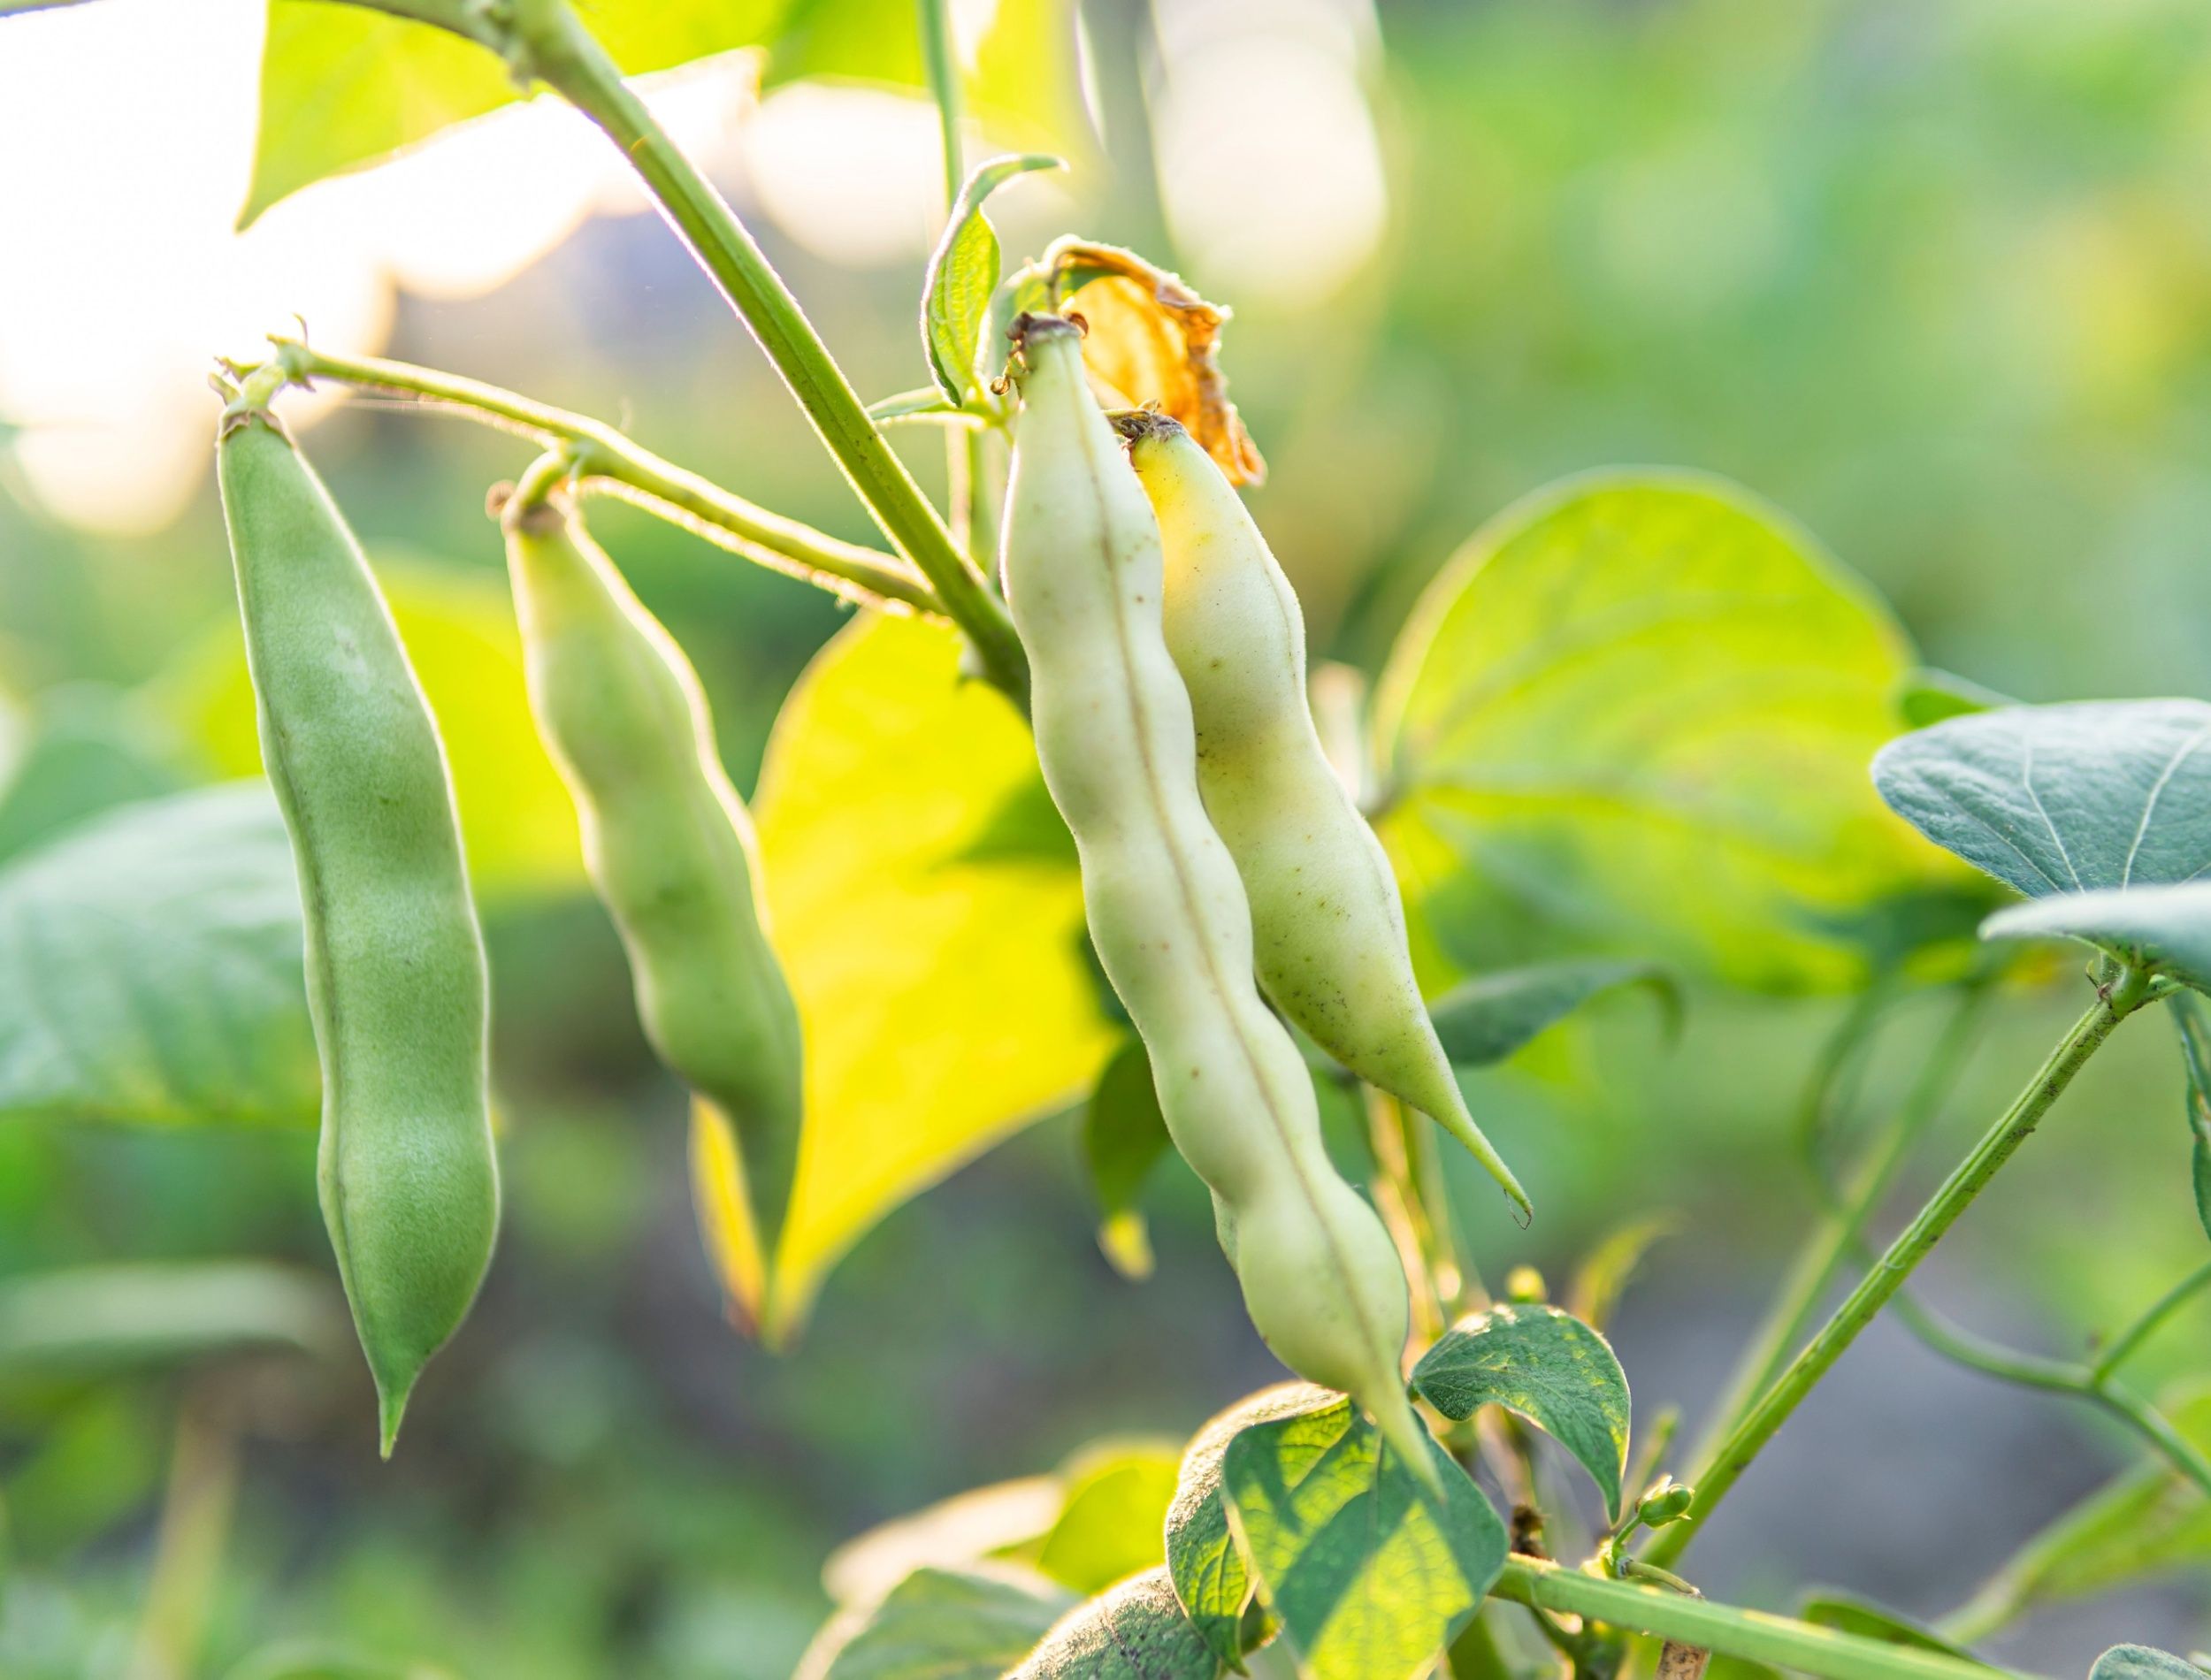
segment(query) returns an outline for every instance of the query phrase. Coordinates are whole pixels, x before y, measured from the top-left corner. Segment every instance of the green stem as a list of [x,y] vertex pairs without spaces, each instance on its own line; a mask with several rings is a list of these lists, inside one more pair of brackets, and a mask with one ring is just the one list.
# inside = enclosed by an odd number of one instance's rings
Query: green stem
[[[1945,1100],[1978,1032],[1982,1010],[1991,987],[1985,981],[1974,981],[1964,990],[1913,1086],[1871,1146],[1842,1196],[1820,1217],[1786,1277],[1783,1287],[1740,1363],[1691,1462],[1706,1466],[1779,1376],[1812,1325],[1815,1316],[1920,1136]],[[1825,1093],[1871,1024],[1872,1016],[1855,1007],[1825,1052],[1803,1107],[1809,1112],[1824,1111]]]
[[1623,1581],[1609,1580],[1516,1554],[1508,1560],[1494,1594],[1556,1613],[1576,1615],[1662,1639],[1779,1666],[1821,1680],[1985,1680],[2014,1673],[1965,1660],[1884,1644],[1780,1617]]
[[1730,1432],[1716,1455],[1694,1478],[1697,1498],[1681,1521],[1660,1531],[1646,1554],[1648,1561],[1665,1566],[1679,1559],[1746,1470],[1803,1400],[2028,1137],[2079,1070],[2126,1015],[2140,1005],[2147,988],[2146,975],[2131,969],[2111,982],[2060,1042],[2045,1065],[1761,1399]]
[[971,639],[985,676],[1019,704],[1026,703],[1026,660],[1004,606],[992,595],[876,425],[792,295],[741,223],[624,81],[616,66],[578,19],[570,0],[511,0],[510,59],[576,106],[618,146],[674,227],[759,341],[886,536],[929,579],[945,611]]
[[[947,215],[956,207],[965,179],[963,134],[964,108],[960,65],[948,0],[917,0],[922,49],[929,88],[937,112]],[[985,430],[972,426],[950,428],[945,439],[952,533],[958,546],[987,572],[995,547],[994,523],[983,515],[990,500]]]
[[2129,1326],[2114,1338],[2091,1371],[2092,1378],[2100,1384],[2109,1378],[2183,1304],[2207,1285],[2211,1285],[2211,1262],[2207,1262],[2164,1293]]
[[546,405],[486,384],[414,365],[377,358],[333,356],[295,339],[273,339],[286,378],[302,385],[321,378],[455,414],[529,439],[541,447],[568,445],[586,492],[619,497],[747,559],[868,605],[941,615],[945,608],[922,578],[892,555],[838,539],[758,506],[649,452],[603,422]]

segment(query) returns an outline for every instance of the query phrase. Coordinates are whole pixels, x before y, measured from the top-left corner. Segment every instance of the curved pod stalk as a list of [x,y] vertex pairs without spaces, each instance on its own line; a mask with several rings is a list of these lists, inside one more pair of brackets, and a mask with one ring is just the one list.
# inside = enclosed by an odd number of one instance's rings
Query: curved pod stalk
[[1149,1050],[1163,1115],[1174,1143],[1213,1192],[1220,1232],[1255,1326],[1282,1362],[1310,1380],[1348,1392],[1367,1408],[1416,1473],[1434,1474],[1398,1365],[1410,1322],[1406,1282],[1395,1249],[1374,1210],[1335,1172],[1323,1150],[1312,1081],[1289,1034],[1264,1004],[1252,981],[1251,920],[1241,881],[1198,797],[1190,704],[1161,631],[1159,531],[1110,424],[1087,389],[1076,328],[1046,317],[1020,325],[1021,400],[1003,549],[1009,605],[1030,661],[1036,739],[1046,783],[1078,845],[1089,925],[1103,965]]
[[304,916],[307,989],[324,1078],[317,1188],[359,1337],[379,1390],[381,1448],[388,1457],[416,1378],[465,1316],[490,1261],[498,1222],[498,1182],[488,1110],[486,972],[442,745],[383,598],[357,545],[321,483],[274,419],[249,393],[225,411],[218,467],[259,721],[262,757],[292,836]]
[[1197,441],[1173,418],[1145,413],[1123,421],[1133,463],[1159,523],[1165,559],[1164,629],[1168,649],[1187,686],[1196,729],[1197,779],[1207,813],[1235,860],[1250,899],[1259,979],[1274,1004],[1349,1070],[1433,1118],[1479,1159],[1526,1217],[1532,1211],[1526,1192],[1473,1120],[1414,981],[1397,882],[1379,842],[1327,760],[1307,703],[1305,631],[1297,598],[1234,488]]
[[801,1039],[797,1009],[763,926],[753,825],[716,753],[709,712],[693,669],[672,638],[639,602],[562,495],[545,488],[553,473],[534,471],[507,503],[502,518],[532,714],[578,808],[588,869],[626,947],[642,1026],[660,1058],[696,1092],[692,1153],[707,1236],[736,1312],[755,1325],[769,1317],[762,1259],[773,1250],[795,1171],[801,1108]]

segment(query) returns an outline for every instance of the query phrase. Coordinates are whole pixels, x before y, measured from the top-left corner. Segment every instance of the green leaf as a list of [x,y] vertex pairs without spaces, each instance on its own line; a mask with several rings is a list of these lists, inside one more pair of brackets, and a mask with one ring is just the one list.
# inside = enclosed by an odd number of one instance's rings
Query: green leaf
[[1044,1580],[1010,1569],[915,1569],[875,1605],[833,1616],[802,1659],[792,1680],[998,1680],[1023,1658],[1075,1600],[1073,1595]]
[[0,1284],[0,1373],[104,1371],[134,1366],[169,1364],[210,1355],[272,1347],[315,1354],[340,1354],[349,1340],[343,1298],[318,1275],[263,1261],[102,1264],[14,1278]]
[[1067,1483],[1066,1505],[1033,1559],[1039,1571],[1059,1584],[1085,1595],[1098,1593],[1119,1580],[1163,1562],[1163,1523],[1176,1490],[1180,1456],[1171,1446],[1148,1443],[1108,1445],[1090,1447],[1062,1472]]
[[1600,994],[1636,985],[1649,989],[1664,1013],[1670,1033],[1678,1030],[1683,1004],[1679,981],[1657,964],[1615,959],[1571,959],[1480,975],[1451,989],[1429,1007],[1442,1047],[1456,1065],[1485,1065],[1503,1060],[1549,1027]]
[[1213,1418],[1194,1436],[1185,1452],[1165,1524],[1167,1567],[1182,1607],[1220,1661],[1233,1665],[1241,1660],[1244,1612],[1252,1597],[1252,1577],[1231,1534],[1222,1488],[1223,1459],[1232,1441],[1246,1428],[1258,1424],[1326,1411],[1339,1406],[1342,1395],[1307,1383],[1286,1383],[1259,1392]]
[[2020,704],[2016,700],[1954,674],[1933,668],[1923,668],[1910,674],[1898,696],[1898,714],[1909,729],[1921,729],[1950,718]]
[[1884,799],[1929,838],[2028,897],[2180,883],[2211,870],[2211,705],[2190,699],[2021,706],[1953,719],[1893,741],[1874,760],[1873,778]]
[[999,187],[1024,172],[1067,167],[1062,159],[1041,154],[999,157],[979,165],[964,183],[942,237],[927,267],[920,324],[925,353],[938,389],[953,407],[963,406],[981,391],[976,370],[983,328],[998,280],[1001,254],[996,233],[983,210],[987,200]]
[[1005,1136],[1089,1088],[1120,1035],[1098,1009],[1093,984],[1079,957],[1083,913],[1078,874],[1059,859],[972,860],[979,838],[1008,806],[1032,802],[1039,782],[1032,741],[1021,720],[997,692],[959,677],[960,641],[947,628],[919,620],[863,615],[824,648],[787,699],[771,738],[755,806],[771,933],[798,1002],[806,1040],[806,1116],[796,1180],[776,1266],[778,1312],[801,1319],[829,1266],[880,1217]]
[[1132,1037],[1122,1044],[1106,1065],[1084,1110],[1082,1137],[1084,1160],[1100,1214],[1099,1243],[1109,1261],[1124,1276],[1137,1279],[1150,1275],[1152,1261],[1147,1230],[1137,1200],[1152,1170],[1171,1148],[1145,1050],[1141,1041]]
[[1126,1581],[1109,1592],[1077,1607],[1054,1626],[1029,1656],[1006,1676],[1006,1680],[1214,1680],[1220,1664],[1180,1607],[1165,1569],[1157,1569]]
[[833,1600],[843,1606],[876,1601],[919,1567],[964,1568],[991,1557],[1011,1554],[1040,1543],[1065,1507],[1065,1490],[1059,1476],[1046,1475],[1022,1478],[968,1490],[876,1526],[838,1546],[823,1564],[822,1578]]
[[1305,1680],[1406,1680],[1423,1673],[1478,1608],[1503,1568],[1508,1545],[1503,1525],[1480,1491],[1442,1447],[1427,1443],[1443,1491],[1434,1493],[1386,1447],[1378,1432],[1347,1399],[1323,1410],[1250,1425],[1228,1443],[1221,1479],[1232,1530],[1265,1600]]
[[965,411],[956,400],[948,400],[934,385],[893,394],[868,405],[867,414],[880,424],[964,416]]
[[2099,1657],[2090,1673],[2089,1680],[2202,1680],[2206,1670],[2178,1657],[2147,1647],[2124,1644],[2108,1649]]
[[302,923],[290,845],[272,795],[258,782],[141,802],[94,820],[0,869],[0,1115],[174,1124],[214,1122],[298,1126],[314,1125],[319,1111],[319,1074],[305,998]]
[[317,1643],[287,1642],[256,1653],[226,1674],[226,1680],[454,1680],[449,1671],[426,1663],[384,1659],[345,1647]]
[[1378,692],[1378,759],[1394,798],[1380,825],[1404,888],[1425,985],[1570,952],[1659,958],[1678,968],[1762,989],[1787,992],[1856,984],[1865,958],[1821,922],[1943,876],[1947,866],[1884,812],[1865,783],[1864,763],[1894,731],[1894,694],[1913,663],[1903,635],[1876,595],[1775,510],[1723,480],[1687,473],[1614,472],[1568,480],[1516,504],[1480,531],[1429,588],[1392,653]]
[[[968,114],[1000,146],[1076,156],[1094,152],[1078,53],[1077,0],[997,0],[962,86]],[[923,95],[927,83],[913,0],[790,0],[777,29],[763,85],[769,89],[802,78],[863,82]]]
[[2178,1028],[2185,1082],[2184,1112],[2191,1135],[2192,1187],[2200,1223],[2207,1236],[2211,1236],[2211,1030],[2206,1027],[2198,1001],[2185,992],[2175,993],[2167,1000]]
[[1811,1624],[1901,1647],[1970,1659],[1970,1652],[1931,1630],[1879,1606],[1846,1593],[1822,1592],[1807,1598],[1799,1608],[1799,1618]]
[[144,722],[130,710],[118,691],[94,683],[72,684],[41,695],[26,742],[0,783],[0,861],[13,857],[89,816],[134,801],[177,790],[180,781]]
[[1632,1412],[1627,1382],[1606,1340],[1595,1331],[1557,1307],[1503,1304],[1464,1317],[1422,1356],[1412,1374],[1412,1386],[1448,1417],[1462,1421],[1485,1404],[1497,1403],[1526,1417],[1558,1440],[1592,1474],[1613,1517],[1619,1516]]
[[2211,991],[2211,880],[2181,885],[2138,887],[2053,894],[1998,911],[1982,923],[1982,936],[1990,939],[2069,937],[2096,946],[2123,964],[2172,976],[2201,991]]
[[[516,100],[523,93],[489,43],[495,38],[473,20],[478,8],[445,0],[417,8],[478,39],[360,6],[316,0],[271,0],[261,80],[261,120],[251,187],[239,221],[241,228],[287,195],[319,179],[379,160],[450,126]],[[769,41],[785,5],[782,0],[612,0],[586,9],[586,23],[627,76],[669,69],[700,57]]]

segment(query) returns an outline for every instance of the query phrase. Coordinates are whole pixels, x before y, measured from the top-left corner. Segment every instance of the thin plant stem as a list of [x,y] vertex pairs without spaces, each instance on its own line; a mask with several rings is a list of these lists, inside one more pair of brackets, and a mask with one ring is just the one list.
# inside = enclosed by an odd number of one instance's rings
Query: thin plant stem
[[585,492],[619,498],[747,559],[856,601],[892,610],[942,615],[945,609],[924,579],[897,557],[834,538],[756,505],[645,449],[612,426],[476,380],[382,358],[332,355],[294,338],[272,340],[287,378],[297,384],[326,379],[473,420],[544,447],[567,446]]
[[2157,1331],[2176,1310],[2211,1282],[2211,1262],[2205,1263],[2161,1295],[2131,1325],[2113,1339],[2092,1368],[2092,1377],[2099,1383],[2108,1378]]
[[1821,1680],[2020,1680],[2016,1672],[1934,1653],[1916,1651],[1633,1582],[1613,1580],[1515,1554],[1509,1557],[1493,1593],[1518,1602],[1720,1653],[1776,1665]]
[[[1691,1462],[1702,1465],[1713,1460],[1725,1441],[1781,1373],[1791,1354],[1811,1328],[1816,1313],[1922,1134],[1950,1093],[1978,1035],[1990,984],[1978,979],[1965,987],[1912,1087],[1873,1141],[1841,1196],[1820,1217],[1787,1272],[1781,1290],[1741,1359]],[[1848,1059],[1852,1044],[1862,1040],[1872,1019],[1855,1009],[1824,1055],[1805,1108],[1824,1109],[1825,1088]]]
[[2147,976],[2138,970],[2127,970],[2100,989],[2096,1001],[2067,1033],[2036,1074],[1825,1324],[1694,1477],[1696,1498],[1682,1520],[1657,1532],[1645,1560],[1665,1567],[1679,1559],[1763,1448],[2033,1131],[2077,1073],[2124,1017],[2140,1005],[2147,990]]
[[994,596],[875,424],[789,289],[726,202],[660,126],[566,0],[512,0],[507,35],[510,62],[547,85],[590,118],[620,149],[672,225],[759,341],[887,538],[929,580],[948,615],[969,638],[983,674],[1019,705],[1027,703],[1027,661],[1003,603]]
[[154,1560],[133,1649],[125,1672],[128,1680],[182,1680],[199,1672],[208,1612],[227,1542],[238,1477],[235,1443],[228,1429],[215,1420],[211,1408],[188,1398],[179,1417],[171,1469],[156,1538]]

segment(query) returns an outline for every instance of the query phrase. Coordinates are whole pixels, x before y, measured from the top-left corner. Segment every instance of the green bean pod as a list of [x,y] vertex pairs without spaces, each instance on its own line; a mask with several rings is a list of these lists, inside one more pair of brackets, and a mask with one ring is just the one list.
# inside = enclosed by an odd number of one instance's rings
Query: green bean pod
[[1002,545],[1010,612],[1031,661],[1034,729],[1045,782],[1078,846],[1089,926],[1102,964],[1149,1050],[1162,1111],[1174,1142],[1213,1192],[1219,1230],[1255,1325],[1279,1358],[1303,1377],[1355,1395],[1417,1472],[1429,1464],[1421,1430],[1407,1399],[1399,1364],[1410,1315],[1399,1256],[1373,1208],[1335,1172],[1323,1149],[1312,1082],[1296,1046],[1253,984],[1250,915],[1237,873],[1198,796],[1190,703],[1162,636],[1159,530],[1111,427],[1086,386],[1077,329],[1063,320],[1028,317],[1019,325],[1021,405]]
[[763,1256],[772,1255],[795,1172],[801,1111],[801,1038],[797,1008],[763,927],[752,821],[720,764],[705,696],[682,649],[637,599],[563,495],[533,493],[527,479],[503,513],[509,573],[522,631],[529,698],[540,732],[578,806],[588,868],[628,951],[640,1021],[657,1055],[698,1095],[692,1155],[704,1228],[735,1310],[754,1325],[762,1322],[768,1283]]
[[1233,486],[1190,435],[1172,418],[1143,413],[1122,422],[1133,463],[1160,525],[1164,554],[1166,643],[1188,689],[1196,729],[1197,780],[1207,812],[1235,860],[1250,900],[1259,981],[1278,1008],[1354,1074],[1430,1115],[1478,1158],[1526,1216],[1530,1203],[1519,1181],[1473,1120],[1415,982],[1400,894],[1386,853],[1325,756],[1307,702],[1305,630],[1297,598]]
[[262,757],[291,834],[304,916],[307,989],[324,1081],[317,1180],[321,1205],[361,1341],[379,1391],[381,1450],[388,1456],[419,1371],[464,1317],[490,1261],[498,1224],[498,1180],[488,1111],[486,969],[441,742],[376,581],[326,490],[272,416],[249,394],[225,412],[218,470],[258,712]]

